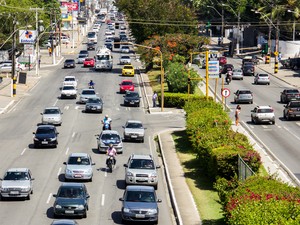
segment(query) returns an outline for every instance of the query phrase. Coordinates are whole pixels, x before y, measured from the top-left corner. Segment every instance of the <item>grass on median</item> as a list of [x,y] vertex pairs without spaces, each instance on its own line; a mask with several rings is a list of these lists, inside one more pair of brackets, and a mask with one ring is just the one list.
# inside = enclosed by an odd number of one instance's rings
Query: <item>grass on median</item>
[[188,140],[187,135],[185,131],[177,131],[172,134],[176,149],[178,157],[181,163],[186,179],[186,181],[191,191],[199,213],[203,225],[221,225],[226,224],[223,217],[222,212],[222,207],[219,202],[219,198],[217,192],[213,188],[213,183],[203,174],[201,170],[197,170],[197,162],[196,155],[190,151],[192,148]]

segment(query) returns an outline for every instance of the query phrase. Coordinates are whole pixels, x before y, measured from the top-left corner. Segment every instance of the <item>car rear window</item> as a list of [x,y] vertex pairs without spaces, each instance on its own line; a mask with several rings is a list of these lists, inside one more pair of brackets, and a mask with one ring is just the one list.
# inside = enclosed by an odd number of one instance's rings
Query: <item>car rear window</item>
[[122,85],[133,85],[133,83],[131,82],[122,82]]
[[136,92],[127,92],[126,97],[139,97],[139,94]]
[[258,109],[257,112],[260,113],[269,113],[273,112],[273,109],[268,109],[270,108],[266,109]]
[[133,66],[124,66],[124,69],[133,69]]
[[95,95],[95,91],[93,90],[83,90],[82,93],[84,95]]
[[286,90],[286,93],[290,94],[294,94],[299,93],[299,90],[295,89],[291,90]]
[[239,94],[251,94],[251,91],[245,90],[241,90],[243,91],[239,91]]
[[68,164],[71,165],[90,165],[90,161],[89,158],[85,157],[77,157],[73,156],[75,157],[70,157],[68,161]]
[[59,114],[59,110],[57,109],[45,109],[44,114]]
[[268,77],[268,74],[259,74],[259,77]]
[[65,86],[64,85],[63,90],[74,90],[76,88],[73,86]]

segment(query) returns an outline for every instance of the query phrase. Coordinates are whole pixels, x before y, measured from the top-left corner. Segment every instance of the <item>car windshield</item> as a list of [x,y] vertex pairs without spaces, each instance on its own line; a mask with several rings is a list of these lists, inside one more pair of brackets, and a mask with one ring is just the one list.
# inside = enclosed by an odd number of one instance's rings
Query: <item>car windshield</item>
[[136,92],[127,92],[126,95],[126,97],[139,97],[139,94]]
[[40,127],[38,128],[36,133],[39,134],[54,134],[55,133],[54,129],[46,127]]
[[143,128],[142,124],[140,123],[127,123],[126,129],[127,128]]
[[5,175],[3,180],[29,180],[29,174],[26,172],[19,172],[13,171],[15,172],[7,172]]
[[60,114],[60,113],[59,109],[45,109],[44,114]]
[[299,93],[299,90],[295,89],[291,89],[293,90],[286,90],[286,93],[291,94],[295,94]]
[[259,74],[259,77],[268,77],[268,74]]
[[100,103],[101,102],[100,99],[96,98],[89,98],[87,102],[88,103]]
[[109,141],[113,141],[120,142],[120,138],[119,135],[115,134],[110,134],[112,133],[108,134],[103,134],[101,138],[103,140]]
[[64,86],[62,90],[74,90],[76,88],[73,86]]
[[122,49],[129,49],[129,47],[127,46],[122,46]]
[[97,55],[97,60],[109,60],[109,55]]
[[95,33],[88,33],[88,38],[95,38]]
[[265,109],[259,109],[258,108],[257,113],[269,113],[273,112],[273,109],[267,108]]
[[300,102],[290,102],[290,107],[295,107],[299,108],[300,106]]
[[130,57],[128,56],[121,56],[121,59],[130,59]]
[[240,73],[243,71],[239,69],[234,69],[233,72]]
[[71,59],[69,60],[64,61],[67,63],[73,63],[75,61]]
[[128,81],[129,82],[125,81],[121,83],[123,84],[121,85],[133,85],[133,83]]
[[155,202],[155,196],[153,192],[145,191],[140,191],[135,190],[131,191],[127,191],[125,198],[125,201],[132,202]]
[[130,164],[129,168],[132,169],[154,169],[154,165],[153,160],[147,159],[132,159],[130,163]]
[[95,95],[95,91],[93,90],[83,90],[82,93],[82,95]]
[[57,196],[59,197],[68,198],[80,198],[84,197],[84,193],[83,188],[79,187],[61,187]]
[[84,55],[79,55],[78,58],[86,58],[86,56]]
[[75,78],[65,78],[65,81],[75,81]]
[[85,61],[93,61],[93,58],[86,58]]
[[85,157],[81,156],[83,157],[77,156],[79,157],[71,156],[73,157],[69,157],[68,164],[69,165],[90,165],[90,161],[89,158]]
[[131,66],[124,66],[124,69],[133,69],[133,67]]

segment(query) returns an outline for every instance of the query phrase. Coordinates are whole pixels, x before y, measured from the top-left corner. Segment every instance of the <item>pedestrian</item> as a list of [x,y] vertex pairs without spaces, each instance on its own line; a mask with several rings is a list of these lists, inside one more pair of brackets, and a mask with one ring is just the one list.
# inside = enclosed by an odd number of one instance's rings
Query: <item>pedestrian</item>
[[38,60],[38,68],[40,68],[41,60],[41,56]]
[[278,58],[279,63],[280,62],[282,57],[281,51],[280,53],[279,51]]
[[241,109],[240,105],[237,105],[235,112],[235,125],[238,126],[239,124],[239,120]]
[[49,56],[52,56],[52,48],[50,46],[48,50],[49,52]]
[[152,98],[153,103],[153,107],[156,107],[156,103],[157,99],[158,96],[156,91],[154,91]]

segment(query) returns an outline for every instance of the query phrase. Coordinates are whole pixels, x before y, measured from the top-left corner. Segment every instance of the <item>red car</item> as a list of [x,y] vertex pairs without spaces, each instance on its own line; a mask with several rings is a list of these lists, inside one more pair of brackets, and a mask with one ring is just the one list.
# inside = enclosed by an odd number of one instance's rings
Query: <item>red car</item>
[[221,56],[220,58],[219,56],[219,63],[221,66],[227,64],[227,58],[225,56]]
[[83,66],[86,67],[94,67],[95,63],[95,62],[94,58],[85,58],[84,63],[83,61]]
[[120,85],[120,93],[123,93],[127,91],[134,91],[134,85],[132,81],[130,80],[123,80]]

